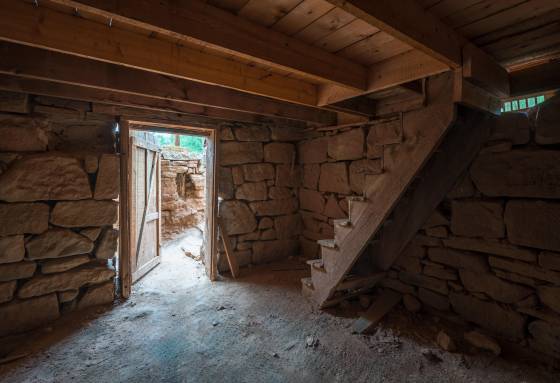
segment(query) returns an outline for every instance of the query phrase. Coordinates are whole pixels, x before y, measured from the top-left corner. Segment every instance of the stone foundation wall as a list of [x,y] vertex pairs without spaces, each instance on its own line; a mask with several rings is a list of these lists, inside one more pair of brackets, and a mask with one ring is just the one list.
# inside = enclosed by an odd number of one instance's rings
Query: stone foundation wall
[[[235,255],[240,265],[263,263],[299,254],[299,237],[301,230],[301,220],[298,210],[297,188],[300,184],[300,168],[296,162],[296,146],[294,142],[301,138],[301,131],[287,126],[241,124],[224,126],[221,130],[221,137],[219,161],[221,165],[220,171],[219,194],[220,201],[219,212],[235,250]],[[228,269],[221,242],[219,244],[220,253],[219,270]]]
[[[118,232],[114,227],[118,217],[119,159],[114,153],[114,139],[112,135],[112,122],[110,118],[92,113],[89,103],[67,101],[37,96],[30,104],[26,95],[25,106],[17,109],[0,102],[0,336],[32,329],[58,317],[64,312],[110,302],[114,299],[114,271],[107,261],[114,256],[117,249]],[[14,100],[11,94],[3,95]]]
[[[533,124],[522,114],[505,114],[499,120],[489,141],[472,164],[467,172],[399,258],[383,285],[407,294],[409,301],[417,299],[428,309],[465,322],[499,338],[560,359],[560,148],[556,145],[539,144],[539,134],[543,124],[539,125],[539,120]],[[550,120],[547,125],[548,142],[560,143],[560,119],[556,119],[555,132],[551,133]]]
[[312,137],[298,143],[298,159],[301,166],[301,187],[299,191],[299,200],[304,229],[301,238],[302,254],[309,259],[321,257],[316,240],[334,238],[333,219],[348,218],[348,207],[347,196],[363,196],[365,185],[373,182],[376,177],[383,172],[383,152],[402,142],[403,137],[402,125],[399,117],[387,119],[367,127],[348,128],[336,131],[316,132],[311,133]]
[[163,148],[162,154],[161,175],[162,209],[162,236],[164,243],[178,237],[188,229],[194,227],[203,228],[205,213],[205,164],[203,158],[196,157],[183,148],[175,147]]

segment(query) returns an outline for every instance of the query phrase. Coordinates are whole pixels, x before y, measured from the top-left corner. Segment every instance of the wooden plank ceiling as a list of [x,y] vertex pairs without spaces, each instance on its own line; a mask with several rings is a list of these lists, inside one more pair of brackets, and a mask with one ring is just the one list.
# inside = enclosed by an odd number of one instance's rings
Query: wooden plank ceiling
[[[268,116],[298,119],[312,123],[331,122],[335,111],[343,111],[367,117],[372,104],[383,104],[382,99],[401,100],[419,97],[417,80],[452,69],[463,68],[463,77],[498,96],[509,95],[510,81],[506,69],[519,69],[560,57],[560,0],[554,0],[316,0],[94,0],[49,0],[31,1],[1,0],[0,40],[80,57],[126,68],[128,78],[134,78],[133,71],[169,76],[198,91],[193,100],[187,90],[175,92],[169,97],[150,83],[138,89],[122,82],[116,91],[169,100],[183,108],[188,104],[222,108],[238,112],[259,113],[259,98],[266,101]],[[24,72],[3,68],[3,74],[109,90],[108,79],[98,75],[94,81],[83,76],[62,79],[28,66]],[[203,84],[212,96],[206,97],[193,82]],[[226,98],[216,87],[230,88]],[[29,56],[40,55],[30,51]],[[243,97],[248,92],[252,98]]]

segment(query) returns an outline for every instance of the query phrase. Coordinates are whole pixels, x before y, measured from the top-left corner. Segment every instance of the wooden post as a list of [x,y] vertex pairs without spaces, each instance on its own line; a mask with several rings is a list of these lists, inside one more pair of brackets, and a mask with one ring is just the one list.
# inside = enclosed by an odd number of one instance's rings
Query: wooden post
[[132,279],[131,277],[130,240],[129,194],[130,163],[129,142],[129,125],[127,121],[122,121],[120,124],[120,182],[119,211],[120,215],[119,219],[120,225],[119,229],[120,235],[119,273],[121,292],[121,296],[126,299],[130,296]]

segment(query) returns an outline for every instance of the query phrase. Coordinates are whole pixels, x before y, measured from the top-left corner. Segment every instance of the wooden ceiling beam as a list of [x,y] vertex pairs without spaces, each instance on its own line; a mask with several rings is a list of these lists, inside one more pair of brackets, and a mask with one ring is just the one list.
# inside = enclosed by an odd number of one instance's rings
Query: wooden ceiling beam
[[317,106],[317,88],[315,84],[275,73],[258,67],[222,56],[210,54],[198,47],[182,45],[150,35],[146,35],[93,21],[47,8],[41,1],[38,7],[22,1],[2,0],[1,4],[2,14],[0,18],[0,40],[8,41],[47,49],[154,72],[210,84],[218,85],[246,92],[311,106]]
[[560,89],[560,61],[553,61],[551,62],[513,72],[510,74],[511,86],[511,97],[530,95],[536,93]]
[[[259,115],[197,105],[190,105],[169,100],[156,99],[144,96],[92,88],[74,85],[8,75],[0,74],[0,89],[14,92],[91,102],[108,105],[134,108],[154,112],[161,112],[172,115],[179,115],[190,116],[196,119],[205,119],[205,121],[213,121],[212,125],[217,125],[222,120],[255,123],[266,121],[266,119]],[[278,120],[279,123],[290,124],[289,120]]]
[[366,91],[358,92],[337,86],[333,85],[324,85],[319,88],[319,105],[323,106],[336,103],[359,96],[379,91],[444,72],[449,70],[448,66],[417,50],[412,50],[375,64],[369,68],[368,87]]
[[138,0],[51,0],[52,2],[65,5],[118,22],[130,25],[216,49],[220,51],[284,70],[312,77],[316,81],[333,83],[355,89],[366,89],[366,68],[349,60],[250,21],[218,8],[197,0],[164,1]]
[[308,122],[321,125],[332,125],[336,120],[335,113],[313,107],[293,104],[220,87],[126,67],[46,50],[10,43],[0,42],[0,73],[75,85],[85,86],[102,90],[115,91],[181,103],[185,105],[206,106],[267,116]]
[[408,44],[415,49],[444,64],[453,69],[464,67],[463,76],[468,80],[499,96],[507,96],[509,92],[509,83],[507,71],[491,57],[475,46],[469,43],[466,39],[421,6],[416,0],[378,0],[374,1],[366,0],[326,0],[343,9],[373,26]]

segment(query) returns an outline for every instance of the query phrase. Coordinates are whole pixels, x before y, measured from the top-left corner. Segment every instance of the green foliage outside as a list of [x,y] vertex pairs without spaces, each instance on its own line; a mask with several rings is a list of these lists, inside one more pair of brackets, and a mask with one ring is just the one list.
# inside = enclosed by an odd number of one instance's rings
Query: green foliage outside
[[[192,153],[197,154],[202,154],[204,150],[204,138],[199,136],[179,135],[180,142],[179,146],[188,150]],[[176,138],[177,135],[169,133],[155,133],[155,137],[157,142],[160,147],[175,146]]]

